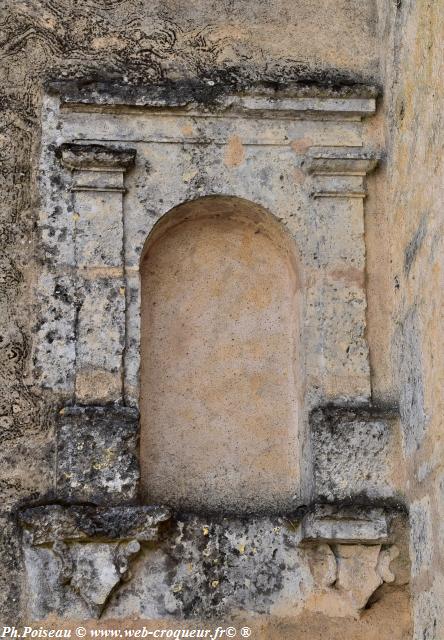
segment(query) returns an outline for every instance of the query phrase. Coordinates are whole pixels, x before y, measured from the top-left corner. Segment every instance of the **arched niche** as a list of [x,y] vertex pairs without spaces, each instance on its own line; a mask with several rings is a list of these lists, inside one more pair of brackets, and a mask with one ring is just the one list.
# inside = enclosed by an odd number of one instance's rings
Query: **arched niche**
[[299,483],[300,467],[299,417],[303,382],[303,369],[300,347],[301,288],[296,253],[292,241],[275,217],[258,205],[236,197],[212,196],[191,201],[174,208],[159,221],[147,240],[141,261],[141,475],[143,498],[148,503],[166,503],[176,508],[201,511],[242,512],[289,509]]

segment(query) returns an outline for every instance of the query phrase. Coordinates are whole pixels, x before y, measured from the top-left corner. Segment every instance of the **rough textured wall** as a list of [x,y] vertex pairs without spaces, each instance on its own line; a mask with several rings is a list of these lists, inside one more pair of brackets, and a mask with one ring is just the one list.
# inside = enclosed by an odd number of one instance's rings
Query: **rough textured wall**
[[443,352],[443,218],[442,207],[444,192],[443,147],[444,143],[442,104],[444,99],[442,42],[444,31],[444,3],[420,0],[399,2],[388,11],[386,2],[381,3],[381,25],[384,41],[382,60],[384,72],[388,193],[386,213],[390,232],[390,285],[384,295],[393,301],[391,332],[394,386],[398,390],[405,452],[408,460],[408,491],[410,504],[413,608],[414,616],[414,638],[428,640],[444,638],[444,568],[442,550],[444,531],[442,525],[444,514],[444,454],[442,434],[444,363]]
[[376,15],[374,3],[362,0],[351,3],[344,0],[309,0],[261,2],[148,2],[144,0],[6,0],[1,3],[0,29],[1,119],[1,249],[0,382],[2,442],[1,459],[1,545],[0,608],[2,621],[17,622],[20,613],[21,563],[15,520],[11,513],[22,502],[50,500],[53,489],[54,456],[51,394],[42,397],[28,379],[32,332],[36,330],[32,307],[33,282],[40,263],[45,259],[33,234],[35,203],[33,175],[39,142],[39,113],[43,82],[49,78],[102,78],[144,82],[163,81],[169,78],[210,78],[215,82],[299,79],[337,83],[376,80]]
[[[442,56],[440,51],[444,22],[442,2],[415,1],[379,2],[382,70],[380,77],[377,64],[376,2],[314,1],[196,3],[74,0],[15,2],[3,2],[0,20],[1,92],[2,117],[0,134],[1,154],[0,348],[1,422],[2,427],[0,586],[1,621],[17,622],[20,615],[21,561],[14,512],[18,504],[50,500],[53,489],[53,429],[50,416],[55,412],[50,393],[42,397],[27,378],[32,334],[36,329],[32,308],[33,281],[40,262],[45,260],[33,235],[34,218],[33,163],[39,144],[39,112],[43,81],[48,78],[101,78],[152,83],[172,78],[203,78],[215,83],[264,80],[297,79],[337,83],[379,80],[385,87],[384,109],[387,156],[385,171],[389,186],[384,208],[374,202],[386,195],[376,182],[370,199],[377,215],[368,227],[369,305],[381,309],[391,330],[383,330],[370,322],[369,338],[373,361],[374,391],[381,399],[400,400],[405,451],[410,469],[408,488],[411,504],[415,637],[429,640],[443,637],[444,566],[439,550],[443,542],[443,486],[441,426],[443,369],[440,306],[442,243],[440,202],[442,198]],[[266,637],[292,635],[283,622],[281,628],[265,632]],[[388,270],[386,256],[393,262]]]

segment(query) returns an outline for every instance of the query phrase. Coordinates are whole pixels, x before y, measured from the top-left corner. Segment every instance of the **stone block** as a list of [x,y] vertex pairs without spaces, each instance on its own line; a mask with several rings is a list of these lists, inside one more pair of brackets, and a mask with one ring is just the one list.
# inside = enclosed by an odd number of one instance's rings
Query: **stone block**
[[78,315],[77,330],[76,374],[76,402],[84,404],[99,404],[122,400],[122,355],[124,347],[125,323],[125,290],[123,278],[100,278],[92,280],[85,278],[80,282],[81,303]]
[[135,506],[129,505],[109,507],[97,507],[89,505],[81,505],[65,506],[54,504],[23,509],[19,515],[20,523],[27,533],[27,543],[33,545],[49,545],[61,541],[66,542],[71,541],[84,542],[98,540],[102,542],[112,542],[122,540],[136,539],[141,542],[149,542],[158,539],[158,525],[168,520],[170,516],[169,510],[162,506]]
[[[76,263],[79,268],[93,268],[116,267],[122,268],[123,234],[122,192],[110,190],[94,191],[92,185],[89,190],[83,190],[75,193],[76,239]],[[95,177],[97,172],[87,172]]]
[[310,349],[306,347],[308,355],[307,364],[307,373],[323,391],[323,396],[329,398],[365,401],[370,397],[370,372],[368,354],[368,347],[365,336],[366,324],[366,297],[364,289],[360,285],[347,283],[336,277],[329,279],[325,278],[316,281],[308,287],[306,292],[307,308],[305,321],[309,331]]
[[131,577],[130,562],[141,550],[141,542],[157,541],[159,525],[170,518],[169,510],[162,507],[134,507],[130,506],[105,508],[97,508],[89,506],[64,507],[60,505],[47,505],[40,507],[29,508],[20,512],[19,519],[24,531],[24,553],[30,592],[29,609],[33,619],[39,619],[56,611],[62,616],[68,613],[83,617],[100,616],[112,592]]
[[314,468],[315,499],[329,502],[337,500],[386,498],[397,496],[399,481],[402,475],[402,461],[397,450],[397,437],[392,416],[360,409],[332,407],[326,409],[318,409],[311,413],[311,427]]
[[45,387],[55,391],[73,394],[74,390],[75,355],[75,308],[76,296],[74,278],[69,274],[58,276],[48,271],[43,271],[38,281],[39,299],[39,314],[38,323],[35,334],[35,344],[33,356],[33,375],[34,381]]
[[338,508],[332,505],[319,505],[304,517],[301,526],[301,542],[321,544],[319,543],[364,544],[375,545],[387,542],[389,537],[387,519],[382,509],[369,509],[354,507]]
[[139,468],[137,452],[138,438],[138,413],[134,409],[110,407],[73,407],[64,409],[59,421],[57,448],[57,494],[59,498],[71,502],[87,502],[97,504],[117,504],[135,500],[138,492]]

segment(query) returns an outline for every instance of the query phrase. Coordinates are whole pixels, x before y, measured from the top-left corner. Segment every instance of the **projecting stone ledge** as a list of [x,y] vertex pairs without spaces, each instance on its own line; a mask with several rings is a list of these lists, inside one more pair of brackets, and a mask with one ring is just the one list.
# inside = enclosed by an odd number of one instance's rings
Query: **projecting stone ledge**
[[370,150],[366,151],[361,148],[345,147],[312,147],[307,153],[303,165],[306,172],[312,176],[312,187],[311,196],[319,197],[365,198],[366,192],[365,177],[375,169],[380,159],[379,154]]
[[110,542],[135,539],[141,542],[147,542],[156,540],[158,536],[158,525],[170,519],[172,513],[164,506],[137,506],[97,507],[81,505],[76,506],[46,505],[25,509],[20,512],[19,517],[22,526],[28,533],[28,542],[33,545],[45,545],[57,542],[81,542],[91,541]]
[[79,170],[83,170],[98,169],[103,171],[110,170],[125,170],[134,164],[137,150],[129,148],[125,148],[109,145],[78,143],[64,143],[59,148],[57,154],[67,168]]
[[337,507],[333,505],[318,505],[303,518],[301,525],[301,543],[352,544],[376,545],[388,543],[389,539],[389,529],[387,519],[383,509],[358,507]]
[[[167,508],[159,506],[105,507],[48,505],[25,509],[19,515],[23,531],[23,548],[27,572],[30,616],[37,621],[55,614],[62,618],[88,619],[94,617],[119,618],[122,606],[137,610],[141,617],[187,619],[219,619],[241,611],[268,615],[278,606],[297,616],[301,608],[336,617],[359,617],[372,593],[384,582],[394,582],[405,561],[392,563],[407,548],[405,523],[395,512],[360,508],[347,509],[319,506],[303,518],[278,516],[243,518],[186,514],[170,514]],[[384,524],[394,532],[389,543]],[[301,526],[305,538],[301,543]]]
[[360,148],[342,147],[312,147],[307,153],[304,164],[304,167],[307,173],[315,175],[358,175],[362,176],[366,175],[375,169],[379,161],[380,157],[375,151],[365,151]]

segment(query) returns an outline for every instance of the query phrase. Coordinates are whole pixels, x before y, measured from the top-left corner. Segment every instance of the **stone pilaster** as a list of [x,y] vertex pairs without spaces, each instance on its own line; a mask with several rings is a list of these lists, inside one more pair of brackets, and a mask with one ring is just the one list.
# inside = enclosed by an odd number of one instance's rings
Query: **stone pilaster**
[[95,144],[74,144],[68,143],[59,148],[63,164],[73,172],[72,186],[75,224],[74,237],[77,284],[78,311],[76,328],[75,401],[81,404],[101,404],[109,402],[119,402],[122,398],[122,358],[125,334],[125,292],[123,246],[123,209],[124,175],[135,159],[135,150]]
[[324,380],[326,397],[362,400],[368,399],[370,395],[370,373],[367,343],[365,337],[366,315],[364,215],[364,199],[366,195],[365,176],[377,166],[378,159],[373,153],[350,147],[311,147],[307,153],[304,163],[305,170],[312,177],[309,188],[316,221],[316,231],[318,238],[317,264],[319,268],[311,273],[307,279],[308,321],[309,330],[320,323],[317,333],[323,336],[319,350],[308,355],[307,367],[309,376],[314,372]]

